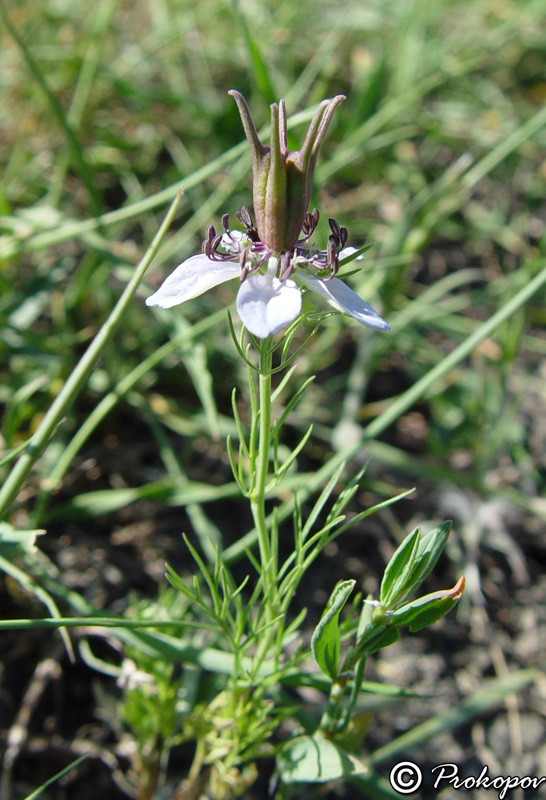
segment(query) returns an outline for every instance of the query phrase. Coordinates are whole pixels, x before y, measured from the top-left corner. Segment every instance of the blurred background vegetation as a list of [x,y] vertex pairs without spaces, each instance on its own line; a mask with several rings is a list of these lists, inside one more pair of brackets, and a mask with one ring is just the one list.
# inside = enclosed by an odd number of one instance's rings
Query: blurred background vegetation
[[[122,291],[181,183],[185,189],[178,217],[135,302],[89,382],[38,463],[10,517],[14,525],[47,528],[44,546],[75,586],[82,582],[96,604],[122,601],[131,589],[155,591],[167,557],[176,563],[181,528],[231,543],[250,526],[246,519],[220,531],[229,472],[222,440],[230,430],[230,391],[241,369],[229,337],[224,307],[235,299],[230,283],[171,314],[146,310],[143,300],[176,264],[199,249],[207,225],[251,202],[249,160],[236,107],[226,91],[234,87],[246,96],[258,125],[268,124],[268,104],[283,96],[292,115],[340,92],[346,95],[322,152],[312,202],[323,213],[316,240],[326,242],[329,215],[348,228],[352,246],[373,243],[351,284],[393,325],[388,337],[366,331],[336,315],[323,324],[299,365],[298,380],[318,371],[317,380],[291,422],[296,429],[314,419],[316,439],[302,466],[311,472],[438,363],[543,269],[546,245],[546,47],[546,0],[371,0],[356,2],[177,0],[20,0],[3,3],[0,46],[0,387],[2,448],[9,453],[28,439]],[[362,452],[357,460],[370,462],[359,501],[362,505],[415,485],[415,493],[372,524],[373,545],[387,556],[410,524],[451,516],[456,523],[451,555],[469,582],[469,604],[482,608],[512,592],[514,602],[537,604],[543,590],[546,448],[545,304],[542,293],[515,314]],[[360,573],[367,592],[377,586],[377,576],[338,552],[341,564]],[[298,115],[290,129],[290,146],[299,146],[308,116]],[[212,486],[196,498],[183,492],[188,480]],[[208,517],[195,501],[217,500]],[[354,557],[360,559],[363,545],[353,542]]]

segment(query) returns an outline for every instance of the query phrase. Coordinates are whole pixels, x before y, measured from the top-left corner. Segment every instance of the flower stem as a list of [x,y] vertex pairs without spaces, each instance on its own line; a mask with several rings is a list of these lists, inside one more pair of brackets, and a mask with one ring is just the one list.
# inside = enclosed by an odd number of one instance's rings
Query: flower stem
[[251,509],[258,536],[261,563],[263,572],[262,577],[264,595],[268,612],[267,618],[270,622],[274,612],[276,593],[276,554],[273,550],[270,531],[266,519],[265,500],[266,486],[268,482],[271,438],[271,376],[272,356],[271,337],[260,340],[259,353],[259,382],[257,418],[259,432],[257,445],[258,449],[255,455],[255,475],[254,486],[251,498]]

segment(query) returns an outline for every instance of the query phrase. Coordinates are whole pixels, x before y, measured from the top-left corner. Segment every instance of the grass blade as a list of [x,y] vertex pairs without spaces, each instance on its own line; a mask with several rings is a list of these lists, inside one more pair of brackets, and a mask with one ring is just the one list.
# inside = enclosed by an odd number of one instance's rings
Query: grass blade
[[24,799],[27,800],[36,800],[46,788],[54,783],[63,777],[76,767],[83,761],[88,758],[88,754],[84,754],[72,762],[65,768],[49,779]]

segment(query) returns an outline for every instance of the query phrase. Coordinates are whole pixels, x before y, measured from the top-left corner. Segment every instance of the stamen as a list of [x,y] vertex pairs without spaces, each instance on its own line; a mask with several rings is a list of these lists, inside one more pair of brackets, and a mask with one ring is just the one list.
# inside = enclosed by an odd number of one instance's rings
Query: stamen
[[330,218],[328,221],[334,238],[336,242],[336,246],[339,248],[343,248],[347,241],[348,237],[348,230],[344,227],[340,227],[335,219]]
[[252,219],[249,210],[245,205],[240,210],[235,213],[237,218],[245,228],[253,227]]
[[328,240],[328,244],[326,254],[326,263],[325,267],[330,270],[330,275],[324,278],[326,282],[336,275],[339,269],[339,254],[347,242],[348,236],[348,229],[340,226],[335,219],[331,218],[328,221],[332,232]]
[[319,211],[315,208],[312,213],[306,212],[303,223],[302,227],[302,231],[304,235],[304,239],[307,241],[313,234],[318,224],[319,218]]
[[[313,264],[319,272],[321,279],[326,282],[332,279],[337,273],[339,269],[339,253],[341,249],[341,242],[347,239],[346,229],[341,229],[337,224],[331,225],[333,233],[329,236],[326,250],[318,251],[309,263]],[[330,274],[323,275],[326,270]]]
[[287,251],[280,254],[280,265],[279,280],[284,281],[290,277],[294,269],[294,268],[291,264],[292,251]]
[[[210,260],[217,261],[233,260],[233,253],[227,253],[219,251],[219,247],[223,242],[223,235],[217,234],[213,225],[207,226],[206,237],[202,244],[202,251]],[[228,215],[224,215],[222,218],[222,224],[228,225]],[[230,235],[228,227],[226,227],[226,234]]]
[[246,229],[246,234],[253,243],[261,243],[259,235],[257,230],[253,223],[253,221],[249,209],[244,205],[236,214],[237,218]]
[[206,237],[202,244],[202,251],[208,258],[212,259],[212,255],[213,251],[212,243],[216,236],[216,232],[213,225],[209,225],[206,230]]
[[242,283],[248,276],[251,270],[251,266],[247,266],[246,259],[247,261],[247,251],[243,250],[240,257],[241,271],[240,279]]
[[335,236],[331,235],[328,240],[327,251],[327,262],[328,266],[333,262],[336,256],[337,245],[338,243],[336,240]]
[[333,235],[335,237],[339,240],[340,238],[340,227],[336,220],[332,218],[329,218],[328,221],[330,227]]
[[[218,248],[222,242],[222,235],[218,234],[217,234],[212,241],[211,245],[212,247],[213,252],[217,252]],[[225,255],[221,253],[217,255]]]
[[241,271],[241,283],[251,275],[259,271],[262,266],[271,258],[271,251],[267,250],[257,261],[253,263],[252,258],[249,263],[247,260],[250,251],[246,249],[242,250],[240,255]]

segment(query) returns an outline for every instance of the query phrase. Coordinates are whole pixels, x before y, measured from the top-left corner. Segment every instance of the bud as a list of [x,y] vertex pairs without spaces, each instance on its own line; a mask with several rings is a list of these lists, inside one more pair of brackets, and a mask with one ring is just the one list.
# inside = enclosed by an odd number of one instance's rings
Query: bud
[[229,93],[236,101],[245,133],[251,149],[253,178],[253,204],[260,241],[277,254],[290,250],[296,243],[301,233],[310,200],[314,172],[320,150],[335,110],[345,97],[340,95],[321,103],[312,120],[301,150],[289,152],[287,145],[287,121],[284,100],[271,105],[271,121],[270,146],[266,147],[260,141],[246,101],[238,91],[232,89]]

